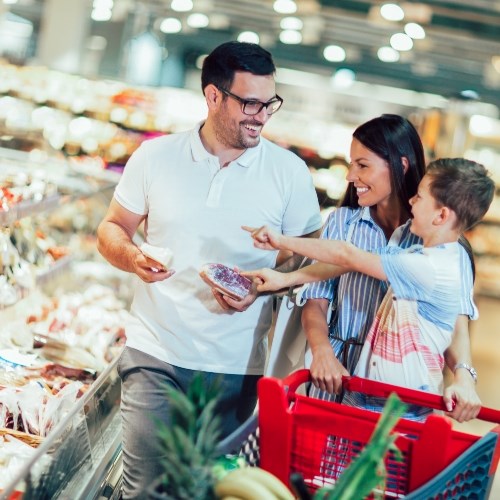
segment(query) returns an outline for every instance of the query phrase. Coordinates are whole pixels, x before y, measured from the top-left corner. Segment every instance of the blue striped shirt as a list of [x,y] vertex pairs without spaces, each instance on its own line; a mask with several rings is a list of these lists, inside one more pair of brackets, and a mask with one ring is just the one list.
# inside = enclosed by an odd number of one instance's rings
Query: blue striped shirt
[[[352,374],[358,360],[361,348],[383,298],[388,289],[388,283],[357,272],[350,272],[333,279],[309,284],[302,294],[303,299],[325,298],[331,301],[336,298],[329,329],[330,341],[336,355],[341,361],[345,343],[350,339],[355,340],[357,344],[347,343],[349,347],[346,368]],[[410,221],[396,230],[388,242],[383,231],[375,222],[371,216],[369,207],[357,208],[341,207],[331,213],[323,228],[321,238],[349,241],[356,246],[367,251],[373,251],[387,245],[396,245],[405,249],[421,242],[420,238],[410,232]],[[460,245],[461,257],[461,290],[460,313],[467,315],[472,319],[477,319],[477,309],[473,301],[472,293],[473,281],[471,263],[465,250]],[[313,387],[311,395],[318,397],[320,391]],[[326,394],[320,397],[328,398]]]

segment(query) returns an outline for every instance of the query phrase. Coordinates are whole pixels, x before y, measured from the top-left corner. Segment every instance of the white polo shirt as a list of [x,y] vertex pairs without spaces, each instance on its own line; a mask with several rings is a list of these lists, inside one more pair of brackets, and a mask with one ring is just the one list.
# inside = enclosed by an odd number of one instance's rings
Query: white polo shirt
[[199,139],[199,125],[195,130],[157,138],[143,143],[130,158],[114,194],[116,200],[126,209],[137,214],[148,214],[145,229],[147,242],[152,245],[171,248],[174,256],[171,266],[176,272],[170,279],[148,285],[138,278],[131,310],[135,319],[126,329],[127,345],[176,366],[197,370],[237,374],[263,374],[267,345],[266,335],[271,321],[271,297],[260,297],[244,312],[224,311],[215,300],[210,289],[197,274],[204,263],[217,262],[247,270],[274,266],[277,253],[254,248],[249,234],[241,229],[242,225],[256,226],[267,225],[285,234],[296,236],[313,232],[321,227],[318,201],[307,166],[294,154],[262,138],[258,146],[248,150],[226,167],[220,168],[218,158],[208,153]]

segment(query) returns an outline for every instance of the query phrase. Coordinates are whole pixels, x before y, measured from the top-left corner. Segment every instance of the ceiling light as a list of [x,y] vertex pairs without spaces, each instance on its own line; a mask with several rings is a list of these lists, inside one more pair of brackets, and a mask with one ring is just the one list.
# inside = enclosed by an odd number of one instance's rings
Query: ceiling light
[[283,14],[292,14],[296,12],[297,11],[297,7],[296,3],[292,0],[275,0],[273,7],[276,12]]
[[189,11],[193,9],[193,4],[192,0],[172,0],[171,5],[171,9],[178,12],[185,12]]
[[163,19],[163,20],[160,25],[160,31],[167,34],[171,34],[180,32],[182,29],[182,24],[180,20],[176,18],[170,17]]
[[189,27],[196,28],[203,28],[208,26],[209,24],[209,18],[205,14],[199,13],[194,13],[190,15],[189,15],[187,19],[187,23]]
[[410,22],[412,23],[407,23],[404,28],[405,33],[413,39],[424,39],[426,35],[424,30],[423,27],[416,23]]
[[112,9],[114,4],[114,1],[112,0],[94,0],[93,3],[93,8],[105,8]]
[[383,18],[390,21],[401,21],[404,17],[404,11],[399,5],[391,3],[381,5],[380,12]]
[[91,13],[91,19],[95,21],[107,21],[111,19],[112,15],[112,10],[108,8],[102,8],[98,7],[100,8],[94,8]]
[[196,69],[197,68],[201,70],[203,65],[203,63],[205,59],[207,56],[207,54],[203,54],[199,56],[198,56],[195,62]]
[[342,89],[348,88],[352,85],[355,79],[355,73],[351,69],[345,68],[341,68],[335,72],[332,78],[333,85],[337,88],[344,88]]
[[396,62],[400,59],[400,55],[399,52],[391,47],[387,46],[382,46],[384,47],[379,48],[377,52],[377,55],[379,59],[383,62]]
[[325,59],[331,62],[341,62],[345,60],[346,56],[346,51],[341,47],[337,45],[327,45],[323,51],[323,55]]
[[495,70],[499,73],[500,73],[500,56],[493,56],[491,60],[491,62]]
[[299,31],[291,30],[282,30],[279,36],[280,41],[285,44],[300,44],[302,40],[302,35]]
[[474,90],[468,89],[460,92],[460,96],[465,99],[475,100],[479,99],[479,94]]
[[300,18],[294,17],[285,17],[281,19],[280,24],[281,29],[286,30],[301,30],[303,27],[303,22]]
[[237,40],[240,42],[245,42],[259,44],[260,41],[259,36],[257,33],[250,31],[243,31],[238,35]]
[[18,0],[3,0],[3,3],[6,4],[16,4]]
[[492,118],[480,115],[472,115],[469,122],[469,130],[473,135],[480,136],[487,136],[493,133],[495,128],[494,121]]
[[392,35],[390,40],[390,44],[395,50],[402,51],[407,51],[411,50],[413,46],[413,42],[411,38],[407,34],[403,33],[397,33]]

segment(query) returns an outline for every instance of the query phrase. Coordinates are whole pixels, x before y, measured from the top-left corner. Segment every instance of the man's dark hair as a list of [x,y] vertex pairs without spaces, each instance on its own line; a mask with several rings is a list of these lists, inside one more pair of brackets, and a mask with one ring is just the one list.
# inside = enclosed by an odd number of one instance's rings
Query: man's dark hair
[[458,220],[457,228],[461,231],[469,230],[481,220],[487,211],[493,199],[495,189],[495,185],[486,168],[482,165],[476,162],[462,158],[446,158],[433,161],[427,166],[427,173],[431,178],[429,186],[430,193],[439,205],[447,207],[454,211]]
[[202,66],[201,85],[203,92],[207,85],[213,84],[219,88],[230,90],[236,71],[247,72],[257,75],[273,75],[276,70],[271,54],[267,51],[257,44],[245,42],[231,41],[222,44],[215,48],[205,59]]
[[[353,138],[357,139],[361,144],[386,161],[389,166],[392,192],[399,198],[401,205],[410,214],[411,210],[409,199],[415,195],[420,181],[425,173],[425,158],[423,146],[415,127],[404,117],[393,114],[384,114],[366,122],[358,127],[353,134]],[[359,207],[358,198],[354,184],[350,182],[340,206]],[[405,174],[402,157],[408,160],[408,167]]]

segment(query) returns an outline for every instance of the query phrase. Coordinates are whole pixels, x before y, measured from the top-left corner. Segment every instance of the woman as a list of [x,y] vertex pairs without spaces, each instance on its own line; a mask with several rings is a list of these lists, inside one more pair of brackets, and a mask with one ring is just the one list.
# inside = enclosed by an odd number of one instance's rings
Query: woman
[[[351,147],[351,164],[347,178],[349,185],[341,206],[330,215],[323,229],[322,238],[346,240],[367,251],[385,245],[397,245],[406,248],[420,241],[409,230],[410,208],[409,199],[416,194],[418,184],[425,173],[424,151],[418,133],[409,121],[397,115],[382,115],[363,124],[354,131]],[[302,321],[312,357],[310,368],[313,383],[310,396],[329,399],[341,391],[341,377],[352,373],[359,357],[361,347],[378,308],[387,290],[387,283],[353,272],[330,280],[310,284],[301,297],[308,300],[303,308]],[[464,242],[462,254],[462,290],[461,313],[456,324],[452,343],[445,354],[446,363],[453,373],[452,383],[445,389],[444,397],[451,416],[460,422],[476,417],[480,407],[480,401],[475,390],[475,378],[469,369],[471,365],[468,319],[477,317],[477,310],[472,300],[473,273],[468,244]],[[330,304],[334,304],[331,320],[326,321]],[[453,411],[452,400],[457,401]]]

